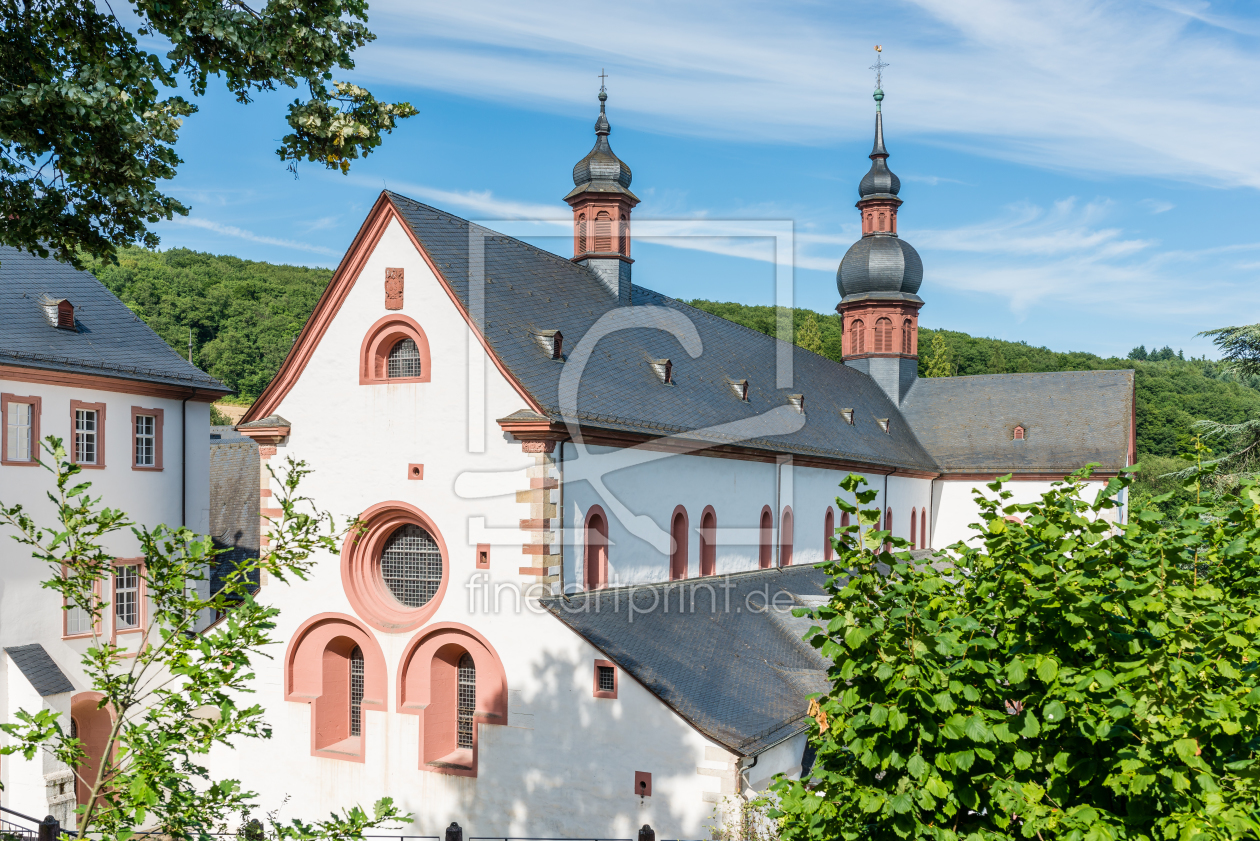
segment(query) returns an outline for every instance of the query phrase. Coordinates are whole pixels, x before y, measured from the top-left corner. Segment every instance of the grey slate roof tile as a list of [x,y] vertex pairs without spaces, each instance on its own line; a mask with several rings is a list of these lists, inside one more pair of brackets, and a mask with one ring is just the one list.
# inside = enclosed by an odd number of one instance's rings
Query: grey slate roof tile
[[6,653],[41,697],[74,691],[74,687],[70,680],[60,669],[40,643],[8,647],[4,649]]
[[[0,364],[48,370],[57,370],[228,392],[230,389],[180,356],[91,274],[49,258],[42,258],[12,247],[0,246]],[[76,330],[60,329],[46,323],[38,302],[43,295],[68,299],[75,307]]]
[[222,576],[236,563],[244,559],[260,557],[260,504],[259,495],[260,455],[256,442],[235,432],[231,427],[211,427],[225,437],[210,444],[210,535],[217,549],[226,550],[211,576],[211,590],[216,593],[221,587]]
[[[1133,410],[1134,371],[1116,370],[992,375],[917,379],[901,408],[904,415],[944,472],[1068,471],[1093,462],[1110,472],[1127,466]],[[1018,442],[1012,438],[1015,425],[1023,425],[1027,439]]]
[[[805,729],[804,717],[810,694],[828,690],[827,661],[802,638],[812,621],[792,616],[791,608],[816,605],[826,598],[826,576],[820,566],[794,566],[729,576],[578,594],[541,600],[544,607],[709,737],[742,755],[753,755]],[[768,598],[773,605],[776,597],[788,609],[759,611]],[[667,591],[670,595],[669,613],[660,608]],[[632,598],[637,610],[631,622],[627,606]],[[716,594],[716,610],[711,611],[709,590]],[[688,610],[676,610],[680,593]],[[690,609],[693,591],[697,591],[694,610]]]

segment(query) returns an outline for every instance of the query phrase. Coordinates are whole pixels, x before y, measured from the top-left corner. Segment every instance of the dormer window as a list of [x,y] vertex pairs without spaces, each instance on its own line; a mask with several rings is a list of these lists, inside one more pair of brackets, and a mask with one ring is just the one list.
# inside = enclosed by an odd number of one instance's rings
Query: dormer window
[[650,360],[649,364],[658,378],[663,384],[672,385],[672,362],[668,359],[659,359],[655,360]]
[[39,302],[46,321],[52,326],[62,329],[75,330],[74,305],[66,299],[55,299],[45,294]]
[[876,420],[879,426],[886,434],[889,433],[890,427],[890,418],[877,418]]
[[803,394],[789,394],[787,398],[789,402],[799,413],[804,414],[805,410],[805,399]]
[[734,380],[736,379],[728,379],[728,384],[737,397],[742,401],[748,401],[748,381],[745,379]]
[[840,414],[845,422],[850,425],[854,425],[854,410],[850,408],[840,409]]
[[1013,440],[1025,440],[1025,429],[1022,425],[1018,425],[1014,427],[1013,434]]
[[562,352],[563,337],[561,332],[557,330],[549,330],[535,332],[535,339],[550,359],[563,359]]

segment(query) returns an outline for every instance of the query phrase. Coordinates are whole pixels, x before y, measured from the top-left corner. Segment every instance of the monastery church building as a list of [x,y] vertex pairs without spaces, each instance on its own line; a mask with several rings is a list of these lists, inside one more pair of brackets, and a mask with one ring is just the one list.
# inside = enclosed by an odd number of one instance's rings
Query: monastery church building
[[[1016,502],[1032,501],[1066,474],[1094,462],[1101,483],[1134,461],[1134,384],[1131,370],[918,378],[922,261],[897,232],[900,181],[888,167],[878,89],[874,146],[858,191],[863,236],[846,253],[836,273],[845,353],[843,365],[681,303],[632,281],[632,171],[611,150],[602,88],[594,148],[573,168],[574,256],[561,257],[386,190],[380,195],[279,372],[237,427],[274,469],[289,455],[314,469],[301,491],[340,518],[362,517],[363,535],[322,560],[304,583],[262,582],[258,598],[281,609],[275,658],[255,664],[273,738],[212,755],[215,776],[237,778],[283,817],[304,817],[389,795],[416,817],[406,834],[438,835],[454,820],[475,836],[631,838],[646,823],[662,838],[700,838],[727,799],[808,767],[804,723],[809,694],[826,690],[826,663],[801,637],[810,624],[790,612],[826,599],[825,578],[817,564],[831,557],[840,479],[855,471],[878,491],[884,525],[922,551],[965,538],[977,514],[972,488],[1010,472]],[[38,638],[69,684],[82,689],[75,641]],[[256,503],[263,515],[279,515],[264,469]]]

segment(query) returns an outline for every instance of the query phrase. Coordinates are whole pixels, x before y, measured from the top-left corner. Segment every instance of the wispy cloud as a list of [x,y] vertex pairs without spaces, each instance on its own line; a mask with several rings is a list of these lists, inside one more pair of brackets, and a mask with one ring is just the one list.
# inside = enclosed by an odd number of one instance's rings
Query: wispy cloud
[[1152,199],[1143,199],[1137,203],[1153,215],[1157,215],[1168,211],[1174,209],[1176,205],[1170,202]]
[[170,221],[174,224],[208,230],[226,236],[257,243],[340,258],[342,252],[329,248],[296,241],[260,235],[235,226],[226,225],[209,220],[193,217],[182,217],[176,216]]

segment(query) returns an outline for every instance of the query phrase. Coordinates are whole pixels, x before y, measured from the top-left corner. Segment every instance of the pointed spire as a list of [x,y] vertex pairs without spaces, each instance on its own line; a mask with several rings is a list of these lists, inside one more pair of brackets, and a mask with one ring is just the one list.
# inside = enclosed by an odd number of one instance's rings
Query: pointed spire
[[[859,193],[862,199],[878,195],[896,196],[900,188],[900,180],[887,166],[888,151],[885,147],[881,108],[884,92],[878,86],[873,94],[876,104],[875,137],[872,151],[869,156],[872,162],[871,168],[861,182],[859,188]],[[877,61],[877,72],[885,65]]]
[[607,137],[611,132],[611,127],[606,115],[607,90],[602,80],[607,77],[601,72],[601,87],[599,91],[600,112],[595,125],[596,142],[591,151],[574,166],[573,173],[574,188],[566,197],[566,201],[583,192],[622,192],[633,198],[629,188],[632,178],[631,169],[614,154]]
[[869,157],[873,158],[881,156],[887,159],[888,155],[884,143],[882,120],[882,113],[878,107],[883,97],[883,92],[877,89],[876,94],[877,110],[875,128],[875,137],[873,150]]

